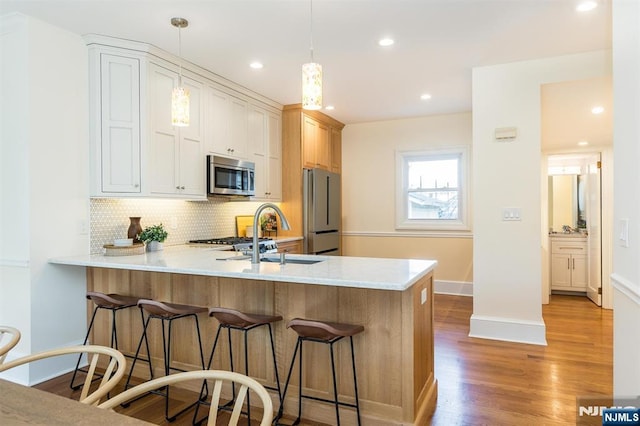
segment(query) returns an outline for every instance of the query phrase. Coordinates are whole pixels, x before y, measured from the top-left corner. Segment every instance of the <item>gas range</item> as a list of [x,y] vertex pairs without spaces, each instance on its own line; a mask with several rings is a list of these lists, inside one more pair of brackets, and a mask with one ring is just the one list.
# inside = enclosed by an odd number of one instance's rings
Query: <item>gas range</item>
[[[226,237],[222,238],[217,238],[194,240],[189,241],[190,244],[217,245],[223,245],[232,246],[234,251],[248,251],[252,250],[253,242],[253,238],[249,237]],[[259,253],[277,253],[277,246],[276,242],[269,238],[259,238]]]

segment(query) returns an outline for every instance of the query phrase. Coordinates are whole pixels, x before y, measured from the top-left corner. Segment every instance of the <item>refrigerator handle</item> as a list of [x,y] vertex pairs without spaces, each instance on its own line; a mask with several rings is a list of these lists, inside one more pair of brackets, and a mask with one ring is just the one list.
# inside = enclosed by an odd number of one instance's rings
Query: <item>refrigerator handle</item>
[[327,199],[326,206],[326,224],[329,225],[330,215],[330,178],[328,175],[326,178],[326,201]]

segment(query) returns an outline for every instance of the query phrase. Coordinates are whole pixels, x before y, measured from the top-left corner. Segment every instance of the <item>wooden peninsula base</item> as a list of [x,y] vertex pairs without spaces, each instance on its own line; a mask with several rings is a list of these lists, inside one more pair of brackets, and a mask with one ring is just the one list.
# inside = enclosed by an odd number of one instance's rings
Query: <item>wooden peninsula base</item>
[[[431,271],[404,291],[383,290],[170,273],[87,267],[88,290],[122,293],[152,299],[210,307],[220,306],[258,313],[283,315],[284,320],[274,325],[279,375],[283,388],[296,341],[297,334],[286,327],[287,322],[296,317],[359,324],[365,326],[365,332],[354,337],[358,385],[363,425],[426,425],[435,407],[438,386],[434,376],[433,281]],[[324,398],[333,397],[329,353],[326,345],[317,345],[317,349],[305,349],[304,392]],[[250,375],[267,385],[275,385],[267,330],[256,329],[249,334]],[[193,320],[185,319],[174,323],[175,337],[171,355],[176,364],[188,369],[200,369]],[[141,331],[139,311],[130,309],[119,313],[118,324],[120,349],[126,353],[134,353]],[[345,341],[337,343],[338,389],[341,398],[353,403],[353,391],[349,344]],[[331,425],[336,421],[333,405],[305,399],[303,403],[303,417]],[[208,359],[218,323],[205,315],[199,318],[205,355]],[[154,324],[150,336],[151,351],[159,376],[162,356],[160,324]],[[109,320],[106,314],[100,314],[91,342],[109,345]],[[285,413],[297,415],[297,374],[293,374],[285,403]],[[229,369],[227,339],[222,339],[212,369]],[[240,335],[233,335],[234,363],[243,372],[244,361]],[[356,424],[354,409],[341,409],[341,419],[344,424]],[[145,378],[145,363],[139,363],[134,374]],[[272,392],[276,411],[279,404]],[[94,308],[88,303],[88,312]]]

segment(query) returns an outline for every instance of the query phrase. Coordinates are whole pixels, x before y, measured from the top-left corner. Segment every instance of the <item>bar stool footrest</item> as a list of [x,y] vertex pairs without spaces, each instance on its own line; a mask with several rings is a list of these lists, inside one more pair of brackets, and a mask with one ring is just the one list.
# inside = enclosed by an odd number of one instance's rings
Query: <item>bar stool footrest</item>
[[[336,401],[332,400],[303,394],[301,398],[305,398],[328,403],[335,405]],[[349,403],[340,401],[338,401],[337,404],[341,406],[349,407],[353,408],[357,408],[356,404]]]

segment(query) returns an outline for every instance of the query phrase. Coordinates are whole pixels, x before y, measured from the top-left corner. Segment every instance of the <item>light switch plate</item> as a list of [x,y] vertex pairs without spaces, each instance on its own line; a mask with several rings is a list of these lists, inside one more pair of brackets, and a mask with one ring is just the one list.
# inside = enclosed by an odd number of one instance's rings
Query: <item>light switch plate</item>
[[620,219],[619,242],[620,246],[625,247],[629,247],[629,220],[625,218],[624,219]]
[[425,304],[427,300],[427,289],[425,288],[421,290],[421,304]]
[[502,220],[505,221],[521,221],[521,209],[519,208],[503,208],[502,211]]

